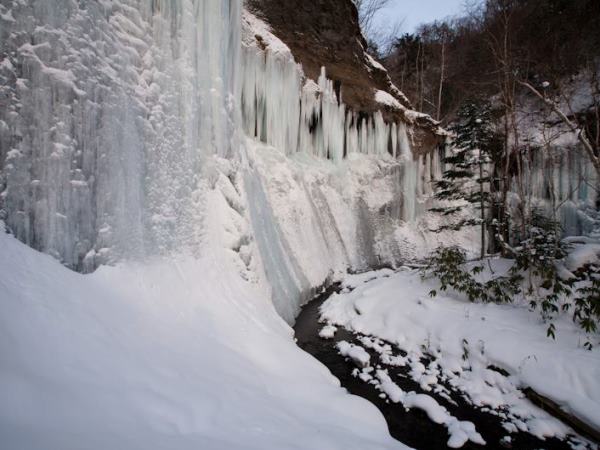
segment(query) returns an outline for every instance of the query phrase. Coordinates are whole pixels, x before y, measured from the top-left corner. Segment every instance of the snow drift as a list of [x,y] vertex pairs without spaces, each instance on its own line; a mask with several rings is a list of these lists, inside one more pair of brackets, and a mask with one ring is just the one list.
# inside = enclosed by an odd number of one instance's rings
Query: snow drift
[[[262,289],[238,275],[236,257],[225,252],[206,252],[203,258],[185,257],[101,268],[92,275],[81,275],[64,268],[55,260],[26,247],[2,231],[0,235],[0,325],[2,337],[0,347],[0,439],[2,448],[27,450],[52,449],[71,450],[116,448],[139,449],[301,449],[312,448],[377,449],[406,448],[388,436],[386,424],[376,409],[366,401],[346,394],[327,370],[293,343],[292,330],[279,318]],[[217,190],[210,201],[217,210],[228,206]]]

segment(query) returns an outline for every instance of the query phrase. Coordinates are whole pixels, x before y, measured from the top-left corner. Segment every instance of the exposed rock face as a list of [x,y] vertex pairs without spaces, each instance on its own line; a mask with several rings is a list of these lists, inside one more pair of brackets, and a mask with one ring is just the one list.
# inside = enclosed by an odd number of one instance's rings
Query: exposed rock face
[[[387,123],[402,121],[417,125],[413,131],[414,147],[416,152],[422,153],[432,150],[441,142],[441,133],[436,122],[426,115],[406,115],[413,107],[408,99],[392,82],[386,70],[370,56],[365,51],[367,44],[360,30],[357,10],[352,0],[316,0],[312,1],[298,0],[246,0],[246,7],[269,24],[274,34],[290,48],[295,58],[303,67],[305,74],[313,80],[317,80],[321,72],[321,68],[325,67],[328,78],[332,79],[341,93],[344,103],[357,113],[367,115],[380,111]],[[402,108],[398,108],[376,101],[375,95],[376,91],[383,91],[392,95]]]

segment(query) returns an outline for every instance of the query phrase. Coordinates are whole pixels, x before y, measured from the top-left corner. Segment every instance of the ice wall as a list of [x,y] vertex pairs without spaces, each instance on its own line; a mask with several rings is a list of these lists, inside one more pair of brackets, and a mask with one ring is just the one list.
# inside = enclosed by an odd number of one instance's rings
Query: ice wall
[[0,211],[13,233],[29,245],[55,256],[71,267],[86,270],[121,257],[160,253],[183,246],[195,247],[202,235],[202,181],[209,155],[230,156],[237,154],[237,69],[240,38],[241,0],[118,0],[114,1],[72,0],[1,1],[0,8]]
[[522,195],[533,208],[540,208],[549,217],[555,217],[557,221],[561,223],[563,232],[565,236],[586,235],[596,231],[599,221],[597,207],[599,198],[597,189],[598,181],[596,173],[585,154],[578,144],[574,135],[572,141],[563,145],[533,150],[528,158],[524,158],[523,163],[524,183],[520,184],[516,178],[513,182],[511,190],[516,197]]
[[431,202],[431,170],[439,167],[439,158],[434,154],[427,154],[409,162],[389,156],[378,156],[356,153],[337,163],[327,159],[300,153],[288,157],[279,149],[249,138],[248,145],[248,156],[252,171],[248,173],[246,188],[255,239],[262,257],[264,270],[272,290],[272,297],[275,307],[282,317],[292,323],[302,303],[310,299],[316,288],[331,280],[338,278],[348,271],[362,271],[384,266],[391,266],[424,257],[440,243],[462,245],[468,248],[471,242],[477,242],[476,235],[469,238],[468,233],[437,234],[430,231],[439,227],[439,216],[428,212]]
[[[434,149],[415,148],[414,125],[404,122],[386,123],[381,112],[368,114],[352,111],[343,102],[344,89],[329,79],[324,69],[317,80],[308,79],[287,46],[271,33],[267,25],[245,10],[242,23],[241,106],[243,127],[248,138],[248,158],[251,168],[246,179],[246,188],[253,231],[272,292],[273,301],[280,315],[291,322],[304,301],[309,300],[315,289],[349,270],[359,271],[382,266],[391,266],[426,254],[436,241],[429,211],[433,178],[440,177],[440,153]],[[385,106],[403,108],[392,95],[373,90],[373,96],[385,101]],[[416,113],[402,110],[407,118]]]

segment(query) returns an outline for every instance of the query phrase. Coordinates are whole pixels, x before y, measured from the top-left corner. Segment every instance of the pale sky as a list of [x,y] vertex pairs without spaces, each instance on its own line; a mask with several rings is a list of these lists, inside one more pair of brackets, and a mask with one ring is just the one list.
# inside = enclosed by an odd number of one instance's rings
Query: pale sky
[[413,32],[420,24],[446,18],[446,17],[460,15],[464,10],[463,5],[465,0],[391,0],[391,5],[381,13],[378,22],[384,24],[388,23],[397,19],[404,19],[403,25],[401,29],[402,33],[409,32]]

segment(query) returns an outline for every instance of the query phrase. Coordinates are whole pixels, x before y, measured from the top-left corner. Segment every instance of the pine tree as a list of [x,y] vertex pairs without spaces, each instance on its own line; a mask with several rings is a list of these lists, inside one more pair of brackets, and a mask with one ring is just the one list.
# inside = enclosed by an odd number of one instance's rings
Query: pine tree
[[[446,168],[443,173],[442,179],[435,182],[434,186],[436,190],[435,196],[436,200],[452,202],[447,206],[433,208],[430,210],[439,213],[449,222],[435,231],[452,230],[459,230],[466,226],[481,226],[481,257],[484,257],[486,249],[486,238],[487,212],[491,199],[490,193],[486,186],[491,181],[486,169],[491,159],[491,148],[494,134],[491,124],[491,113],[489,103],[468,102],[460,108],[455,125],[451,127],[454,137],[449,154],[442,160]],[[473,205],[479,212],[479,217],[458,219],[455,217],[469,205]]]

